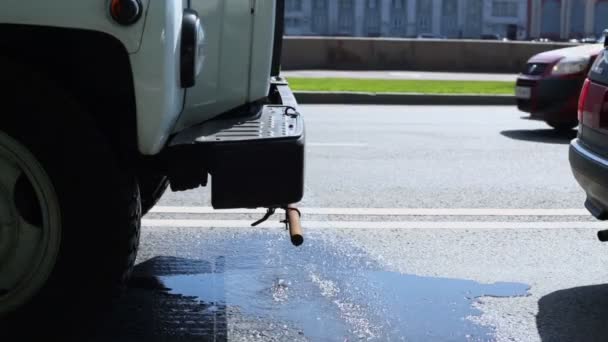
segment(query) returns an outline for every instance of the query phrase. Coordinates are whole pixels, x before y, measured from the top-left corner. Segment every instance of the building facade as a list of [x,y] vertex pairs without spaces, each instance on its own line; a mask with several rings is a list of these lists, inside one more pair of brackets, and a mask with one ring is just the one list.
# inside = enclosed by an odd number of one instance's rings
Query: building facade
[[413,37],[423,34],[430,34],[455,38],[479,38],[484,34],[498,34],[506,37],[508,28],[514,28],[518,39],[527,38],[528,17],[529,0],[286,0],[286,35],[307,35],[393,37]]
[[608,0],[529,0],[529,24],[531,37],[544,37],[557,39],[580,38],[592,36],[597,37],[608,27]]

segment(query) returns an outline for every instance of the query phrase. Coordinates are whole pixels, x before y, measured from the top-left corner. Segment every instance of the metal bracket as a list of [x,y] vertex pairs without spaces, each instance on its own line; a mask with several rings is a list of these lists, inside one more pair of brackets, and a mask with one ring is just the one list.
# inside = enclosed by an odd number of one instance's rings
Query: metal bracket
[[266,214],[259,220],[251,224],[252,227],[255,227],[261,224],[266,221],[275,214],[276,208],[268,208]]
[[[293,245],[297,247],[303,244],[304,240],[301,225],[301,213],[299,209],[292,205],[288,205],[288,206],[280,208],[285,210],[285,219],[279,222],[286,224],[285,225],[290,234],[290,239]],[[268,208],[266,214],[259,220],[251,224],[251,226],[255,227],[266,221],[272,217],[275,213],[277,208]]]

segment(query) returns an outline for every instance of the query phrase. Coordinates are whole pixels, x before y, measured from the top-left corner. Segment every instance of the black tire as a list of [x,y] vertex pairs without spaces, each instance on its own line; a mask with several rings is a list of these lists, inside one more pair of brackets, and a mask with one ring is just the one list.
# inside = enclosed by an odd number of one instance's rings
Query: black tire
[[549,121],[547,122],[546,122],[549,126],[553,128],[557,131],[564,132],[570,131],[578,126],[578,121],[566,122],[555,122]]
[[165,192],[169,185],[169,181],[166,176],[148,175],[140,175],[138,178],[141,196],[142,216],[147,214],[158,202]]
[[85,308],[90,311],[122,292],[133,268],[139,243],[141,211],[139,188],[133,172],[120,165],[109,144],[96,128],[90,117],[70,96],[53,84],[23,68],[0,59],[0,70],[5,84],[10,83],[10,87],[3,87],[0,97],[3,106],[0,118],[0,129],[26,147],[33,154],[49,176],[57,194],[61,217],[61,245],[56,263],[46,284],[31,301],[3,319],[14,324],[26,321],[30,324],[39,317],[47,327],[59,327],[63,323],[78,317],[70,315]]

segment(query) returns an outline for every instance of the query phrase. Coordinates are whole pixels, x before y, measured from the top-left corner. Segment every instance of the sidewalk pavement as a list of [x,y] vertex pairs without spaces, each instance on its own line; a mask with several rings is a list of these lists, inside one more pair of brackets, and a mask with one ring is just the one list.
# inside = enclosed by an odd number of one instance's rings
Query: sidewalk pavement
[[515,82],[518,74],[498,74],[476,73],[429,72],[417,71],[352,71],[330,70],[290,70],[281,72],[281,76],[288,78],[290,77],[313,78],[346,78],[369,79],[383,79],[406,80],[438,80],[442,81],[446,80],[463,81],[498,81]]

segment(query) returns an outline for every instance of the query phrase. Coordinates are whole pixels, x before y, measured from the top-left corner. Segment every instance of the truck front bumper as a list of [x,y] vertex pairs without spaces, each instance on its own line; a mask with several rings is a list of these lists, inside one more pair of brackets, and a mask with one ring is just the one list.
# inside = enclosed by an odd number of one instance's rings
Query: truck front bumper
[[168,146],[169,166],[169,176],[173,191],[185,190],[207,184],[207,175],[211,174],[212,198],[212,206],[217,209],[270,207],[285,207],[290,204],[299,202],[303,198],[305,161],[305,139],[304,122],[295,98],[287,83],[276,77],[272,83],[268,103],[244,107],[181,132],[172,138]]

